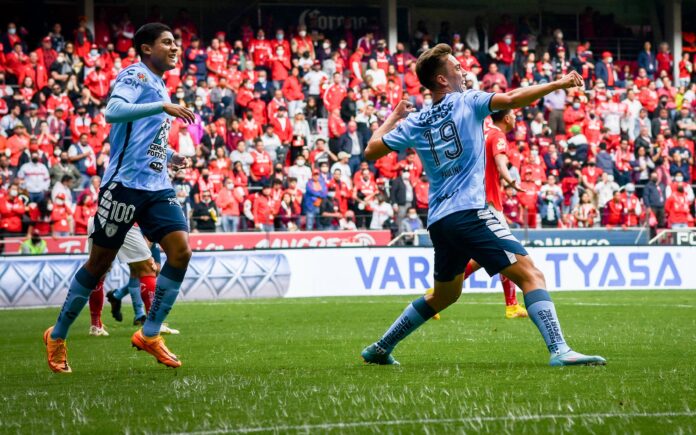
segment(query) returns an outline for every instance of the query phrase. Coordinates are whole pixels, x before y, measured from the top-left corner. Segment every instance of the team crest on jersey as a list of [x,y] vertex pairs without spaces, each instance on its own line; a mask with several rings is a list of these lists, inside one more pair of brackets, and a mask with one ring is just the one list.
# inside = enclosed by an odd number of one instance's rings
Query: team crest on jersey
[[147,81],[147,76],[143,73],[141,72],[137,74],[137,77],[141,82],[146,83]]
[[113,237],[116,233],[118,229],[117,225],[116,225],[112,223],[107,223],[105,227],[105,232],[108,238],[109,237]]

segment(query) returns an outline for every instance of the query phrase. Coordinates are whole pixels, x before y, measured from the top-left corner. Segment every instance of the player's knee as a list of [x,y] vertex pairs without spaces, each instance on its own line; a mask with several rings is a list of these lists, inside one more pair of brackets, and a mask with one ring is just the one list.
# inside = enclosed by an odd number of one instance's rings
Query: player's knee
[[545,277],[542,271],[535,266],[532,266],[529,270],[529,275],[528,279],[532,284],[533,287],[538,288],[545,288],[546,286],[545,281]]
[[189,262],[192,255],[192,250],[187,245],[185,248],[178,250],[170,256],[169,254],[167,257],[167,262],[173,266],[179,268],[186,268]]
[[96,256],[98,257],[90,257],[87,262],[85,266],[90,273],[95,276],[101,276],[105,275],[108,271],[110,267],[113,260],[103,257]]

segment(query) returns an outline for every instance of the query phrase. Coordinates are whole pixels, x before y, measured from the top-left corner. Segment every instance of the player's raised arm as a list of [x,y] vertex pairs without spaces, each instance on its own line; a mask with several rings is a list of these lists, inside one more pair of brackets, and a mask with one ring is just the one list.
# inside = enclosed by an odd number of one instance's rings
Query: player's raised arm
[[492,97],[490,107],[491,111],[495,111],[525,107],[537,100],[559,89],[567,89],[575,87],[583,87],[584,83],[583,78],[575,71],[570,72],[572,73],[567,74],[560,79],[549,83],[530,86],[525,88],[519,88],[506,93],[502,93],[496,94]]
[[406,118],[410,113],[415,111],[413,104],[406,100],[401,100],[397,105],[393,112],[389,115],[385,121],[373,134],[369,141],[365,151],[365,158],[368,160],[376,160],[394,151],[394,144],[387,145],[383,139],[386,134],[394,130],[400,120]]

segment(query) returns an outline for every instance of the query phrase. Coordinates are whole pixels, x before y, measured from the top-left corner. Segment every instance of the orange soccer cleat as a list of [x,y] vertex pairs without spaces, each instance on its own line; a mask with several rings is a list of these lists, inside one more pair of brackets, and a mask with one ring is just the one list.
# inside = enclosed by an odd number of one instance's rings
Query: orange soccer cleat
[[156,358],[158,362],[173,368],[177,368],[182,365],[181,361],[166,347],[164,340],[160,335],[150,338],[144,336],[141,329],[140,329],[134,333],[131,340],[132,345],[138,349],[148,352]]
[[71,373],[72,371],[67,360],[67,347],[64,339],[59,339],[53,340],[50,336],[53,329],[53,326],[47,329],[44,333],[43,339],[46,347],[48,364],[51,370],[56,373]]

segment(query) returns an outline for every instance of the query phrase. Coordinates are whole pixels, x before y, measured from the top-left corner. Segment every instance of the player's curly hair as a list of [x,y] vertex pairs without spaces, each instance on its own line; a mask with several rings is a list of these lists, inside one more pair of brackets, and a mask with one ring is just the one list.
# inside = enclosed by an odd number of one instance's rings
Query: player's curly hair
[[142,44],[153,45],[163,32],[172,32],[172,29],[167,25],[160,23],[147,23],[139,28],[136,32],[133,39],[133,44],[138,55],[142,58],[143,54],[142,49]]
[[416,73],[421,84],[432,91],[437,89],[436,75],[440,73],[445,66],[447,59],[452,53],[452,49],[448,44],[440,43],[422,53],[417,60],[416,67]]

